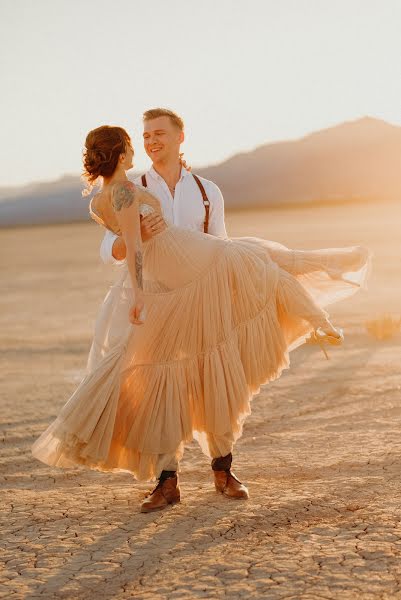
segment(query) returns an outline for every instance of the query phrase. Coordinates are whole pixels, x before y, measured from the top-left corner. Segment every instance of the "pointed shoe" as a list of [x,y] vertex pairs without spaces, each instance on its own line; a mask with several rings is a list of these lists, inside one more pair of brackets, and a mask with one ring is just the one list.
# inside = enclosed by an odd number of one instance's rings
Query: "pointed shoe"
[[337,345],[337,346],[341,345],[344,341],[344,333],[342,328],[336,328],[336,330],[339,335],[337,336],[324,332],[320,327],[315,329],[312,334],[315,338],[318,343],[328,343],[332,345]]
[[338,337],[328,333],[324,332],[321,327],[317,327],[319,328],[314,329],[310,335],[306,340],[311,342],[319,344],[321,350],[325,356],[327,360],[329,360],[329,356],[324,346],[325,343],[338,346],[342,344],[344,340],[344,336],[343,329],[339,328],[336,330],[339,335]]

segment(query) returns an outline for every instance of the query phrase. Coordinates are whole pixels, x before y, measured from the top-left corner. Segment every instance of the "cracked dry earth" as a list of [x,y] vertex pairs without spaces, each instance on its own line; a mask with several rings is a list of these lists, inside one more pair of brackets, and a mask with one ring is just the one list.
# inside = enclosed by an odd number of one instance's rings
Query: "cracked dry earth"
[[[229,598],[378,600],[401,598],[401,511],[400,507],[401,419],[400,336],[382,343],[368,336],[362,322],[380,311],[399,311],[399,260],[401,248],[397,235],[398,218],[379,205],[228,214],[227,221],[231,235],[261,235],[301,248],[367,243],[376,253],[370,290],[333,309],[334,321],[344,326],[347,340],[343,347],[330,349],[330,362],[313,346],[304,346],[293,353],[291,368],[276,382],[263,388],[253,402],[253,411],[235,451],[235,472],[250,487],[250,501],[230,501],[214,492],[209,464],[194,442],[186,449],[181,472],[182,503],[157,514],[140,514],[137,508],[151,484],[136,484],[128,473],[106,474],[80,469],[62,470],[48,467],[30,457],[30,445],[52,420],[77,385],[84,368],[96,311],[114,274],[100,264],[97,253],[102,231],[91,224],[15,229],[1,232],[2,256],[13,256],[3,267],[7,291],[1,296],[2,380],[1,419],[1,507],[2,511],[0,597],[10,599],[160,599]],[[322,237],[327,221],[331,229]]]

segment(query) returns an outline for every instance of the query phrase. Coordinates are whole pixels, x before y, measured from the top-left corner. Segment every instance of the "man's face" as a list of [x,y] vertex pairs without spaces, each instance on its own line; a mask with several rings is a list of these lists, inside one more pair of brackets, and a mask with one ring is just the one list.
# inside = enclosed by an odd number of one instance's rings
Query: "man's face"
[[143,135],[144,141],[144,147],[147,154],[155,164],[160,163],[167,162],[171,159],[178,158],[180,146],[184,139],[184,133],[178,128],[177,128],[168,116],[162,116],[144,122],[144,131]]

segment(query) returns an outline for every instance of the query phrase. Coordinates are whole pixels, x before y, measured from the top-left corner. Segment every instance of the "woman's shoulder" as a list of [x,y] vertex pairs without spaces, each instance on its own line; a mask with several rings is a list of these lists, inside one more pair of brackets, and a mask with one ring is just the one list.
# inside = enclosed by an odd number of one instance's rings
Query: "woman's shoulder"
[[142,190],[131,181],[127,180],[122,182],[117,182],[112,186],[111,191],[111,196],[112,202],[114,209],[118,211],[125,207],[129,207],[133,203],[137,196],[142,194]]
[[123,181],[119,181],[112,184],[111,189],[112,194],[116,191],[122,189],[134,192],[137,190],[137,186],[130,180],[125,180]]

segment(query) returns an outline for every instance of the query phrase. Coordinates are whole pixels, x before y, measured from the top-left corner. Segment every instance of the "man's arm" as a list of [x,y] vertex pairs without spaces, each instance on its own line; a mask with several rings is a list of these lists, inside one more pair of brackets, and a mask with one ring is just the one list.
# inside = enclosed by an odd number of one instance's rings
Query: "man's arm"
[[206,191],[210,202],[210,212],[208,233],[217,237],[224,238],[228,238],[225,225],[224,210],[224,200],[221,191],[217,185],[211,182],[210,181]]
[[[105,235],[101,243],[100,250],[100,254],[102,261],[106,264],[123,265],[126,261],[126,246],[122,237],[115,234],[108,230],[107,229]],[[146,241],[158,233],[165,229],[165,224],[163,218],[157,214],[150,214],[141,219],[141,231],[142,241]]]
[[126,260],[125,258],[126,254],[125,244],[123,239],[115,234],[109,230],[106,230],[106,232],[101,243],[100,250],[100,256],[103,262],[106,264],[120,265],[125,264]]

